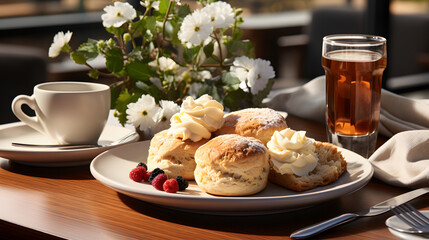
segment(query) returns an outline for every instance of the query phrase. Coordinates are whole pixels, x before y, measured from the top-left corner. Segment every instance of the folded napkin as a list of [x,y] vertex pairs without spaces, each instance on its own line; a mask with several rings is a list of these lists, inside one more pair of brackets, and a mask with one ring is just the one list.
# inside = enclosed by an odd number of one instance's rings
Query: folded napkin
[[[429,99],[413,99],[404,97],[393,93],[383,89],[381,95],[381,104],[379,128],[379,133],[388,137],[390,137],[399,132],[411,130],[429,129]],[[273,90],[271,94],[264,101],[268,107],[281,111],[284,111],[302,118],[320,122],[325,122],[325,112],[326,108],[325,101],[325,76],[320,76],[301,86],[279,90]]]
[[421,187],[429,187],[429,130],[413,130],[411,131],[406,131],[396,134],[374,152],[369,159],[369,160],[374,168],[374,176],[379,179],[385,182],[395,186],[416,188]]
[[[383,89],[382,91],[379,129],[379,133],[391,138],[371,155],[369,159],[373,166],[375,171],[375,177],[389,184],[397,186],[414,188],[424,186],[429,186],[429,99],[412,99],[400,96]],[[301,86],[297,87],[273,91],[264,102],[269,107],[280,111],[284,111],[302,118],[325,123],[325,76],[320,76]]]

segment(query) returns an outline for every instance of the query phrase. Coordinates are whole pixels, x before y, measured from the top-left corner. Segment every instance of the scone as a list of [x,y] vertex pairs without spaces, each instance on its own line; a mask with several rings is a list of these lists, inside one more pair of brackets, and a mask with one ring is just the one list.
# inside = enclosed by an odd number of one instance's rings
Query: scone
[[242,196],[254,194],[260,192],[265,188],[268,181],[269,166],[268,159],[269,155],[267,149],[263,143],[257,139],[250,137],[245,137],[234,134],[222,135],[212,139],[197,150],[195,154],[195,160],[197,165],[194,173],[196,182],[201,189],[206,192],[214,195],[229,196]]
[[273,136],[271,141],[267,144],[270,154],[270,169],[269,180],[274,183],[295,191],[303,191],[312,189],[321,186],[327,185],[337,180],[347,169],[347,164],[342,155],[338,150],[336,146],[330,143],[316,141],[305,137],[305,132],[297,132],[287,129],[280,132],[276,132]]
[[194,159],[194,155],[197,149],[211,138],[213,132],[222,126],[224,113],[223,106],[209,95],[204,95],[195,100],[191,97],[187,97],[181,105],[180,112],[173,115],[171,119],[171,124],[170,128],[155,135],[151,141],[149,150],[148,163],[148,169],[151,171],[156,168],[161,168],[170,177],[174,177],[181,176],[188,180],[194,180],[194,170],[196,165]]
[[188,139],[184,141],[182,139],[171,136],[168,135],[168,130],[164,130],[154,135],[150,143],[149,154],[147,161],[148,170],[151,171],[156,168],[161,168],[170,178],[180,176],[188,180],[194,180],[194,170],[196,166],[194,155],[197,149],[208,141],[208,139],[201,139],[198,143]]
[[286,119],[278,112],[274,110],[267,108],[249,108],[229,113],[224,116],[225,121],[222,127],[213,133],[215,137],[216,136],[227,134],[237,134],[243,136],[253,137],[259,139],[266,145],[275,131],[277,130],[279,131],[287,128]]

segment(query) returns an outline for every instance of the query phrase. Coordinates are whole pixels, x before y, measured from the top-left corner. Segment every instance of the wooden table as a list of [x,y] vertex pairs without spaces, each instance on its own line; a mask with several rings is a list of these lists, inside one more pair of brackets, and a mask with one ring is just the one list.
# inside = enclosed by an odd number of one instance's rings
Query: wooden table
[[[291,212],[259,216],[215,216],[184,212],[153,205],[118,193],[103,185],[92,177],[88,166],[63,168],[46,168],[25,166],[0,158],[0,239],[55,239],[59,238],[84,240],[105,239],[265,239],[286,239],[294,230],[343,213],[357,211],[363,209],[409,190],[393,187],[374,179],[362,189],[354,193],[308,208]],[[321,239],[396,239],[384,225],[385,220],[393,214],[389,212],[379,216],[363,218],[339,227],[320,235]],[[316,123],[289,116],[288,121],[290,128],[307,130],[308,135],[318,140],[326,140],[324,126]],[[429,194],[412,201],[413,205],[420,209],[429,209]],[[379,139],[381,143],[387,139]]]

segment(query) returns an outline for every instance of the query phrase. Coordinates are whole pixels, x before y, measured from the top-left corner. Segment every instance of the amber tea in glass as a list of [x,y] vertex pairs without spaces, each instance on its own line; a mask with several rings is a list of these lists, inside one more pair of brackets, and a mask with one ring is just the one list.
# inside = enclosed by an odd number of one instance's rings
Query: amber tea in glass
[[383,72],[386,67],[386,41],[383,37],[364,35],[330,35],[323,38],[322,65],[325,70],[326,82],[326,117],[328,136],[329,141],[337,145],[354,151],[365,157],[369,157],[374,151],[376,146],[377,130],[380,112],[380,107],[382,80],[382,76]]

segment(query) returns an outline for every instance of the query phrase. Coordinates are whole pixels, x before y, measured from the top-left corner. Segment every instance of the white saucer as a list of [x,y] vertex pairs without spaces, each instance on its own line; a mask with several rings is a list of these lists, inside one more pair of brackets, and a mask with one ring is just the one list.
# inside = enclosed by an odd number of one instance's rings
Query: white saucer
[[295,192],[273,184],[269,183],[263,191],[254,195],[243,197],[231,197],[213,196],[202,191],[194,181],[189,182],[189,187],[184,191],[180,191],[174,194],[156,190],[153,186],[144,182],[135,182],[129,179],[129,172],[140,162],[146,162],[147,158],[150,141],[143,141],[122,146],[117,148],[111,149],[99,155],[91,162],[90,169],[93,176],[103,184],[119,192],[134,198],[171,208],[187,211],[221,215],[256,215],[290,211],[315,205],[324,201],[340,197],[344,195],[358,190],[367,184],[373,174],[373,169],[370,163],[364,158],[357,154],[345,149],[340,148],[348,164],[347,172],[342,175],[338,180],[330,185],[302,192]]
[[[38,144],[52,144],[49,138],[21,122],[0,125],[0,157],[24,164],[30,165],[59,167],[64,166],[75,166],[89,164],[93,158],[104,151],[117,146],[98,147],[77,149],[36,148],[12,146],[12,142],[16,142]],[[98,142],[100,144],[108,144],[128,134],[133,130],[118,126],[106,125]],[[138,136],[129,139],[126,143],[138,141]]]
[[[402,239],[413,240],[429,239],[429,234],[418,234],[415,229],[412,228],[402,221],[395,215],[386,220],[386,226],[388,226],[390,232],[394,235]],[[429,210],[424,210],[420,212],[427,217],[429,217]]]

